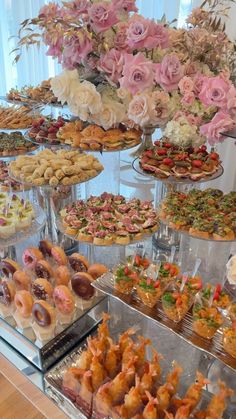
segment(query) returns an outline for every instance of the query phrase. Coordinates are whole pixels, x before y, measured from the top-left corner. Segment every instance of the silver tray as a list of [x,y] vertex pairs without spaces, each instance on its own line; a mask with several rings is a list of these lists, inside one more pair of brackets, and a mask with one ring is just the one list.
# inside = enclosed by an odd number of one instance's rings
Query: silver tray
[[[49,371],[44,375],[44,390],[48,397],[54,401],[57,405],[60,408],[72,419],[78,418],[83,419],[89,418],[93,419],[97,419],[97,416],[95,412],[91,412],[92,409],[86,410],[86,406],[75,404],[68,396],[63,393],[62,388],[63,375],[65,370],[74,365],[78,357],[81,353],[86,347],[86,341],[82,341],[80,345],[69,354]],[[204,409],[209,402],[211,397],[215,392],[210,392],[203,389],[202,397],[196,409]],[[235,419],[235,414],[234,406],[230,402],[223,416],[224,419]],[[183,388],[184,386],[182,382],[179,394],[183,394]],[[169,371],[171,363],[169,363],[168,367],[168,371]],[[95,329],[92,334],[96,333]],[[193,376],[191,383],[194,381]]]
[[114,275],[110,272],[93,281],[93,286],[98,290],[117,299],[131,308],[141,313],[148,318],[152,319],[166,328],[170,330],[187,342],[218,359],[234,370],[236,372],[236,360],[224,351],[222,345],[222,330],[220,329],[217,331],[213,339],[209,340],[198,336],[192,329],[192,323],[193,319],[192,315],[189,311],[180,322],[176,323],[170,320],[165,314],[162,309],[162,306],[160,300],[154,308],[150,308],[142,303],[137,296],[133,293],[129,295],[123,294],[117,291],[114,287]]
[[94,303],[88,309],[84,310],[81,316],[74,321],[71,325],[67,326],[51,340],[42,347],[37,346],[36,343],[25,336],[19,331],[4,319],[0,318],[0,337],[4,340],[19,352],[33,364],[43,371],[48,370],[50,366],[60,359],[64,355],[67,353],[87,335],[97,324],[100,321],[102,312],[107,310],[107,297],[102,296],[96,298]]

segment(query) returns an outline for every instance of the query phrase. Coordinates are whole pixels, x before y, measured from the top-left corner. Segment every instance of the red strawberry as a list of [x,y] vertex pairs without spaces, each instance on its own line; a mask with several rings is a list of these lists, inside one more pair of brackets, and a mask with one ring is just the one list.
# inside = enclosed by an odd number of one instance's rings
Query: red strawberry
[[128,267],[126,265],[124,269],[124,274],[127,275],[129,275],[130,271]]
[[157,149],[157,153],[159,156],[166,155],[167,154],[167,150],[163,148],[158,150]]
[[174,163],[172,159],[168,157],[163,159],[163,164],[165,164],[169,166],[174,165]]
[[165,142],[164,145],[165,148],[172,148],[172,144],[170,143]]
[[139,255],[135,255],[134,261],[136,266],[140,266],[141,262],[141,259]]
[[204,152],[207,150],[207,146],[203,145],[199,148],[199,151]]
[[164,270],[170,270],[171,265],[169,264],[171,263],[165,263],[163,266]]
[[154,145],[159,146],[160,146],[160,141],[158,140],[154,142]]
[[154,288],[159,288],[160,284],[160,280],[157,280],[154,284]]
[[150,157],[150,159],[153,155],[153,151],[152,150],[148,150],[145,152],[145,156]]
[[209,157],[213,160],[218,160],[219,158],[219,154],[215,152],[211,152],[213,153],[210,153]]
[[203,163],[201,160],[192,160],[191,164],[192,162],[192,166],[197,167],[201,167]]
[[53,126],[52,126],[48,128],[48,132],[50,133],[54,133],[58,131],[57,127]]
[[219,293],[215,291],[213,296],[213,300],[214,300],[218,301],[220,296],[220,294]]
[[219,282],[216,286],[215,291],[220,294],[222,290],[222,287],[220,283]]

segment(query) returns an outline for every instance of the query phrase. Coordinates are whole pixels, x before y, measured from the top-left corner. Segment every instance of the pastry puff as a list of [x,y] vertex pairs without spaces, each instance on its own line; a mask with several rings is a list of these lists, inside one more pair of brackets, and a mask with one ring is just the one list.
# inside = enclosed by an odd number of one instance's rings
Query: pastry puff
[[58,180],[60,180],[65,176],[64,172],[60,169],[59,169],[55,171],[55,175]]
[[58,186],[59,182],[60,181],[56,178],[58,177],[53,176],[49,181],[49,185],[52,186]]
[[48,180],[49,179],[53,176],[54,173],[52,168],[50,167],[49,167],[45,170],[44,174],[44,178]]
[[47,183],[44,177],[37,177],[39,178],[34,178],[32,181],[35,186],[41,186],[46,184]]

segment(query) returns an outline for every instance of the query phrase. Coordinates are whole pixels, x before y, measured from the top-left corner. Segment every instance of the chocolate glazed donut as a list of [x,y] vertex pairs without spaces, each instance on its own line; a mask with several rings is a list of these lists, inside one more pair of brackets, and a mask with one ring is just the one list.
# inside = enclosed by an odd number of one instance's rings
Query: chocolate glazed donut
[[43,260],[41,260],[37,262],[35,268],[35,272],[38,278],[44,278],[48,280],[51,278],[52,274],[51,268],[47,261]]
[[11,261],[6,259],[4,260],[2,260],[0,264],[0,268],[3,274],[8,278],[12,276],[17,269],[16,263],[11,263]]
[[75,272],[87,272],[89,263],[85,257],[79,254],[75,253],[71,255],[70,255],[68,259],[71,267]]
[[38,302],[39,303],[34,303],[33,307],[32,312],[33,317],[37,324],[42,327],[46,327],[50,325],[51,323],[51,318],[50,314],[45,308],[45,307]]
[[93,278],[88,274],[83,272],[78,272],[73,276],[71,280],[71,284],[72,288],[76,295],[85,300],[89,300],[93,297],[95,293],[95,289],[94,288],[91,284],[93,282]]
[[6,281],[0,283],[0,303],[1,303],[8,306],[9,305],[10,305],[12,300],[11,298],[11,294]]

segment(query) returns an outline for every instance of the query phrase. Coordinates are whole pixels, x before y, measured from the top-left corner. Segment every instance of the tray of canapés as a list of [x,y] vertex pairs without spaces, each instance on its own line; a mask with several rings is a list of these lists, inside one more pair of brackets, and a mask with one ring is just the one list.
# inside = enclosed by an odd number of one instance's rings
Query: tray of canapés
[[23,192],[29,189],[29,187],[27,187],[16,181],[10,177],[8,168],[9,164],[5,161],[1,160],[0,163],[0,191],[3,192]]
[[76,151],[68,151],[64,149],[53,151],[50,149],[45,149],[31,156],[18,157],[17,159],[9,164],[9,174],[16,180],[30,186],[43,186],[56,187],[60,185],[68,186],[78,184],[89,180],[100,174],[103,169],[103,167],[99,160],[91,154],[90,155]]
[[18,156],[18,155],[30,153],[37,149],[39,147],[26,139],[22,133],[18,131],[14,131],[10,133],[2,132],[0,130],[0,156],[5,158],[10,157]]
[[0,99],[6,100],[10,103],[18,104],[26,104],[32,106],[42,103],[43,104],[47,104],[55,106],[62,106],[53,93],[51,89],[50,79],[42,81],[40,85],[35,87],[31,86],[25,86],[21,89],[13,88],[7,93],[5,97],[0,97]]
[[158,230],[158,218],[152,203],[148,201],[142,201],[136,198],[127,201],[123,195],[115,195],[105,192],[99,196],[91,196],[86,201],[79,200],[66,206],[60,213],[60,218],[58,221],[58,226],[61,231],[75,240],[98,246],[124,245],[143,240]]
[[91,308],[97,304],[102,298],[91,284],[95,279],[109,270],[103,264],[90,264],[86,257],[78,253],[74,253],[67,257],[63,249],[45,239],[40,242],[38,247],[29,247],[23,250],[21,263],[8,258],[1,260],[0,265],[1,272],[0,289],[0,317],[15,329],[37,347],[42,348],[65,330]]
[[46,393],[71,417],[102,419],[108,418],[115,419],[148,419],[154,418],[177,419],[194,418],[198,419],[211,418],[233,418],[230,408],[227,404],[234,392],[219,380],[216,392],[213,396],[204,390],[205,386],[211,382],[199,371],[192,371],[192,375],[196,375],[195,380],[190,386],[186,385],[182,377],[183,369],[176,361],[167,360],[164,373],[162,367],[162,355],[158,353],[152,345],[152,341],[136,334],[134,329],[128,329],[117,336],[107,324],[109,317],[105,312],[103,319],[103,323],[99,325],[96,332],[87,338],[87,340],[55,366],[45,376],[45,383]]
[[197,238],[206,240],[223,241],[236,241],[236,192],[231,192],[225,195],[221,190],[209,188],[203,191],[194,189],[187,193],[179,192],[170,192],[167,196],[161,203],[158,213],[161,221],[173,229]]
[[190,147],[186,149],[171,144],[167,140],[163,139],[162,141],[155,141],[152,149],[145,150],[140,157],[136,158],[133,163],[134,169],[139,173],[152,176],[158,179],[176,182],[192,183],[195,181],[208,181],[216,178],[222,175],[223,171],[218,153],[214,152],[208,152],[205,145],[198,147]]
[[190,274],[186,273],[181,274],[180,269],[176,264],[167,262],[153,263],[148,259],[139,255],[128,258],[126,265],[120,265],[110,272],[97,279],[93,285],[99,290],[120,300],[132,308],[157,321],[172,330],[184,339],[220,359],[232,368],[236,369],[236,336],[235,307],[236,303],[232,301],[232,297],[218,284],[214,286],[208,283],[204,285],[201,277],[194,272]]
[[37,144],[69,146],[75,148],[88,151],[118,151],[128,149],[134,147],[140,143],[142,132],[135,129],[128,129],[122,125],[118,128],[105,130],[101,127],[97,125],[85,123],[79,120],[69,121],[61,117],[55,119],[43,117],[34,121],[31,128],[27,131],[27,137]]

